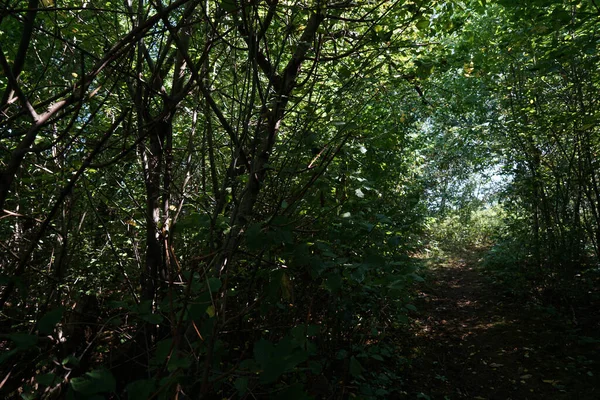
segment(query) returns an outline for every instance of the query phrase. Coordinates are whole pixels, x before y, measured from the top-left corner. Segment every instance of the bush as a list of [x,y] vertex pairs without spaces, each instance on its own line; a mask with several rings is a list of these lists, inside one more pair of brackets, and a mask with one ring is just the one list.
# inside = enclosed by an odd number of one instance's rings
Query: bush
[[494,206],[467,213],[455,212],[442,218],[438,218],[430,217],[427,222],[427,236],[431,250],[436,251],[459,251],[470,248],[480,248],[490,246],[494,238],[498,235],[503,223],[502,221],[504,213],[500,206]]

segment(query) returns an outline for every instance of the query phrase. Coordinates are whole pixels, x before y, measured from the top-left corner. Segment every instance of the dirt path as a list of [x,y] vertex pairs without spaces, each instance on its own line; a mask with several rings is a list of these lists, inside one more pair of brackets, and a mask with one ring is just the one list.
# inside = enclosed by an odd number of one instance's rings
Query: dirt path
[[414,328],[411,369],[406,384],[411,389],[410,398],[436,399],[496,399],[500,400],[519,399],[600,399],[600,343],[581,336],[578,326],[564,317],[552,315],[525,301],[516,299],[498,286],[478,267],[476,258],[471,260],[451,259],[432,270],[421,290],[417,304],[419,312]]

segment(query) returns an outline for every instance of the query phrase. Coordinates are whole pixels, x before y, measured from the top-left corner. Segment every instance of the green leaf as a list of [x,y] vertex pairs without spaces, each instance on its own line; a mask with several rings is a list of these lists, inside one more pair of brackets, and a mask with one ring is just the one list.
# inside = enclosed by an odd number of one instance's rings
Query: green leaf
[[202,304],[191,304],[189,307],[188,312],[189,318],[195,321],[198,321],[202,319],[207,309],[210,304],[208,303],[204,303]]
[[102,393],[110,393],[116,391],[116,381],[111,372],[105,369],[98,369],[87,373],[82,377],[75,378],[71,379],[70,384],[74,391],[86,396],[90,396]]
[[419,78],[426,78],[428,77],[433,73],[434,69],[434,65],[431,63],[420,63],[417,68],[416,73]]
[[340,274],[335,272],[329,274],[326,279],[325,282],[325,286],[332,292],[336,292],[340,290],[342,286],[342,278]]
[[322,373],[323,369],[323,365],[319,362],[313,361],[309,361],[308,364],[308,366],[310,370],[314,375],[318,375]]
[[428,19],[422,18],[417,21],[416,26],[420,31],[425,30],[428,28],[429,28],[430,23]]
[[239,396],[242,397],[246,394],[248,386],[249,379],[246,377],[240,377],[235,380],[234,385],[234,386],[238,392]]
[[8,276],[9,275],[0,274],[0,284],[1,286],[5,286],[9,284],[12,280],[12,277]]
[[416,312],[417,310],[417,309],[414,305],[410,304],[406,304],[404,307],[409,310],[412,311]]
[[254,251],[259,250],[265,247],[266,243],[266,236],[263,231],[263,227],[261,223],[255,223],[250,225],[246,231],[245,238],[246,236],[246,243],[249,249]]
[[157,384],[155,380],[151,379],[144,379],[135,381],[127,385],[126,389],[127,395],[128,400],[145,400],[149,399],[156,389]]
[[137,310],[141,319],[151,324],[157,325],[161,323],[164,319],[162,315],[152,312],[152,305],[150,301],[147,300],[142,302],[137,306]]
[[130,309],[130,304],[129,304],[125,301],[121,301],[113,300],[106,303],[109,308],[117,310],[121,308]]
[[309,400],[314,399],[308,395],[303,389],[303,384],[297,383],[293,385],[286,388],[277,394],[274,398],[274,400]]
[[253,352],[256,360],[260,367],[264,367],[269,364],[269,363],[275,350],[274,344],[269,341],[264,339],[261,339],[255,343]]
[[240,363],[240,369],[243,370],[247,370],[253,372],[257,372],[261,369],[260,368],[254,359],[246,359]]
[[38,341],[38,336],[34,335],[27,334],[21,333],[14,333],[12,334],[6,334],[0,336],[8,339],[14,342],[17,350],[26,350],[36,345]]
[[356,378],[361,376],[364,369],[358,360],[353,356],[352,358],[351,356],[349,367],[349,371],[352,376]]
[[177,232],[198,232],[210,226],[210,216],[205,214],[191,213],[178,221],[175,225],[174,230]]
[[48,373],[46,374],[41,374],[36,376],[35,379],[38,383],[44,386],[48,386],[48,387],[56,385],[60,380],[54,373]]
[[153,313],[155,314],[146,314],[140,315],[140,318],[145,321],[149,323],[154,325],[158,325],[162,323],[164,319],[164,317],[157,313]]
[[265,384],[274,383],[284,373],[291,371],[297,366],[308,359],[308,353],[301,348],[287,335],[276,345],[266,339],[261,339],[254,344],[254,355],[258,365],[261,369],[260,378],[261,383]]
[[79,366],[80,362],[78,358],[72,355],[69,355],[62,360],[61,365],[66,366],[75,367]]
[[352,271],[351,275],[352,279],[358,283],[362,283],[364,281],[365,277],[365,269],[361,267],[359,267]]
[[53,332],[56,325],[60,321],[65,310],[64,307],[60,307],[46,313],[38,322],[38,329],[40,333],[45,335],[50,334]]
[[13,349],[11,350],[6,352],[2,352],[4,353],[0,355],[0,365],[1,365],[8,360],[15,354],[19,352],[19,350],[17,349]]
[[214,305],[211,305],[207,307],[206,312],[211,318],[215,316],[216,312],[215,307]]
[[295,341],[300,344],[304,344],[306,340],[307,336],[314,336],[319,332],[319,327],[314,325],[309,325],[301,324],[291,329],[291,334]]
[[310,336],[314,336],[318,335],[320,331],[320,327],[317,325],[308,325],[307,330],[307,335]]
[[219,278],[213,277],[208,279],[208,286],[210,291],[214,293],[215,292],[216,292],[221,288],[222,284],[221,280]]
[[159,364],[164,363],[169,355],[172,348],[172,343],[173,345],[172,339],[166,339],[157,343],[156,348],[155,356],[153,362]]
[[228,12],[232,12],[236,10],[237,9],[237,5],[235,0],[221,0],[221,8],[226,11]]
[[272,362],[265,366],[262,370],[260,374],[260,382],[263,384],[270,384],[276,382],[279,378],[285,371],[282,363],[275,359],[273,359]]
[[292,301],[293,295],[293,286],[291,281],[289,277],[286,273],[283,273],[281,277],[281,284],[282,296],[287,302]]
[[596,123],[592,123],[588,124],[584,124],[581,128],[582,131],[585,131],[592,128],[596,126]]
[[29,391],[22,393],[20,397],[24,400],[36,400],[38,397],[36,393],[32,391]]
[[192,360],[190,357],[182,356],[175,354],[173,356],[169,358],[169,360],[167,368],[169,372],[173,372],[179,369],[188,369],[192,362]]

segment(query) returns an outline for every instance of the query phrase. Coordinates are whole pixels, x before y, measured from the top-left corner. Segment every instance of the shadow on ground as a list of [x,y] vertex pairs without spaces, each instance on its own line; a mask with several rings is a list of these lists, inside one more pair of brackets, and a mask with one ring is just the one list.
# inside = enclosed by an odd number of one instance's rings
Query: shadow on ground
[[[532,303],[513,297],[491,280],[477,265],[477,259],[450,259],[434,268],[420,290],[417,305],[419,311],[414,322],[410,357],[412,361],[407,383],[409,398],[440,399],[487,399],[491,400],[528,399],[592,400],[600,398],[600,342],[583,335],[577,323],[558,314],[552,315]],[[596,329],[596,339],[600,338],[600,332]]]

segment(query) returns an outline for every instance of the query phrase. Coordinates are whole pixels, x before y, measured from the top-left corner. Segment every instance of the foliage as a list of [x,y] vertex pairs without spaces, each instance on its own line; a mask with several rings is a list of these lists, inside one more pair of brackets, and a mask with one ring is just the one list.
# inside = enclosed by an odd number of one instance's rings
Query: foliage
[[[426,4],[279,1],[257,2],[181,0],[169,3],[96,3],[92,4],[15,1],[1,13],[2,119],[0,208],[2,212],[2,282],[3,336],[7,350],[2,366],[11,376],[6,393],[49,398],[61,394],[73,399],[112,396],[172,398],[182,393],[227,397],[296,397],[341,395],[368,376],[363,364],[391,356],[391,350],[379,351],[389,331],[406,323],[411,283],[419,278],[408,255],[416,243],[424,217],[420,183],[410,173],[415,167],[407,117],[399,117],[402,108],[420,100],[408,77],[421,67],[412,62],[414,44],[422,40],[433,10]],[[398,379],[381,365],[377,367],[388,380]],[[390,391],[378,386],[371,395],[381,397]]]
[[430,250],[437,250],[446,251],[456,254],[471,248],[484,248],[488,247],[493,243],[497,242],[502,230],[505,226],[504,215],[504,211],[499,205],[484,209],[480,209],[469,214],[460,215],[456,213],[440,218],[429,217],[427,225],[427,230],[428,246]]
[[278,0],[255,2],[228,0],[116,3],[102,0],[92,3],[14,0],[0,9],[0,204],[2,347],[1,367],[10,378],[2,388],[10,395],[47,398],[152,397],[168,399],[192,392],[203,398],[390,397],[401,383],[404,361],[395,357],[394,332],[401,332],[411,310],[411,287],[420,277],[410,256],[427,244],[445,249],[496,243],[488,262],[521,268],[545,282],[565,282],[600,256],[600,220],[597,154],[597,8],[593,2],[453,2],[394,1],[370,2]]
[[[590,267],[590,260],[597,259],[597,191],[598,171],[594,156],[598,142],[596,118],[597,75],[593,66],[597,61],[597,36],[598,8],[591,2],[531,2],[519,3],[507,1],[488,5],[470,18],[463,20],[461,30],[447,31],[437,37],[448,46],[441,56],[445,61],[444,70],[428,81],[430,98],[445,105],[429,114],[424,127],[431,131],[432,144],[425,172],[442,185],[430,184],[429,198],[436,217],[451,212],[468,214],[482,206],[479,200],[493,204],[500,201],[505,211],[504,234],[495,239],[499,242],[489,257],[489,262],[528,277],[535,282],[551,286],[570,286],[574,276]],[[494,196],[486,199],[471,182],[475,173],[496,177],[504,181],[503,187],[496,187]]]

